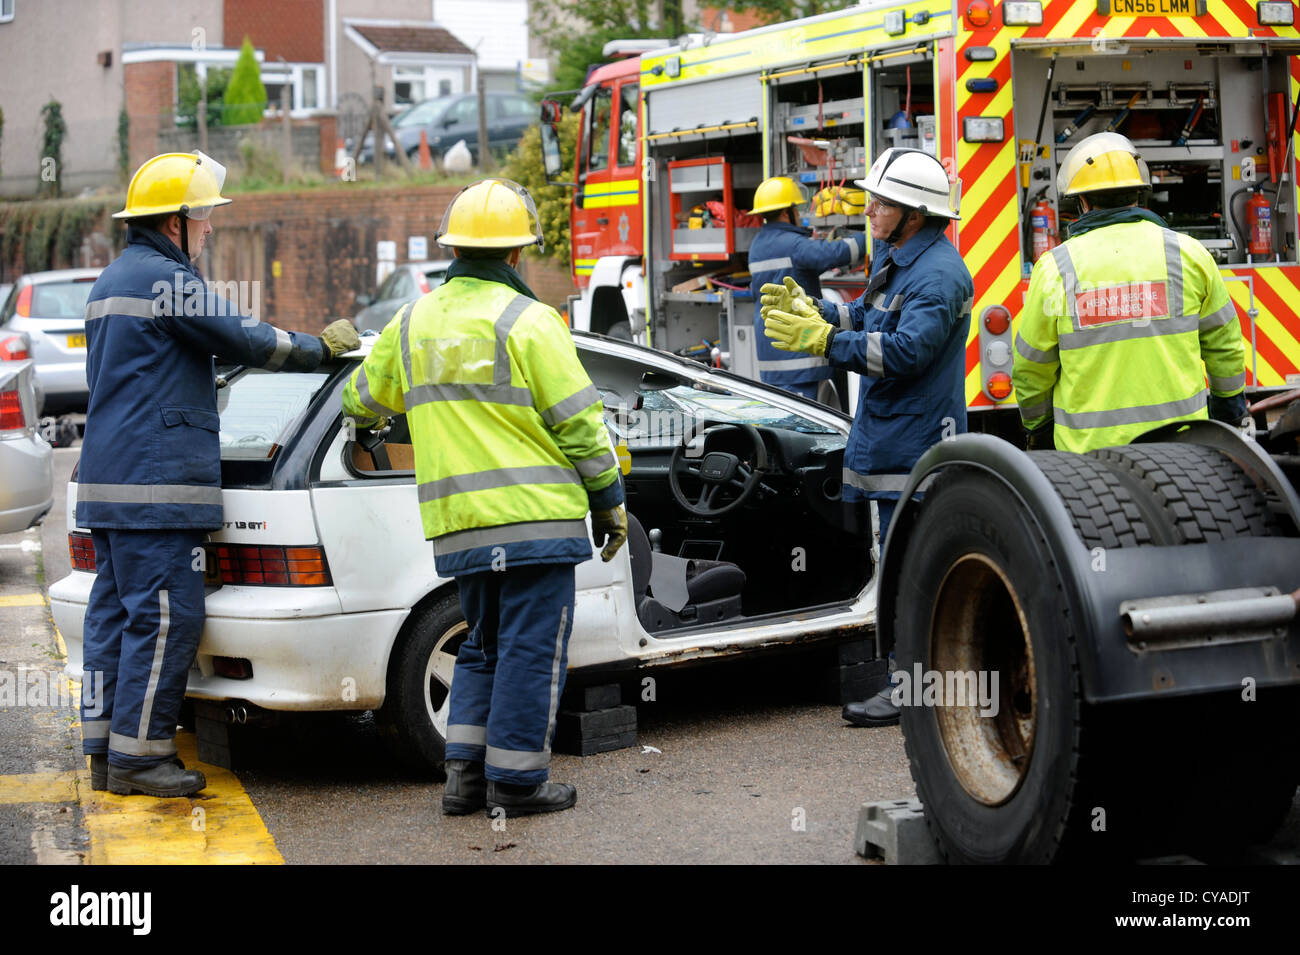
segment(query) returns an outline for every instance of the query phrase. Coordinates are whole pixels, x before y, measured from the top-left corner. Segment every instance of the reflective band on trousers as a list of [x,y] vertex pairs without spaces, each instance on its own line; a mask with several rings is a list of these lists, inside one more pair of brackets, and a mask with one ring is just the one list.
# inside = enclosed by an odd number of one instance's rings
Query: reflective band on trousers
[[[137,746],[144,746],[153,741],[147,740],[158,686],[165,657],[169,625],[169,599],[167,590],[163,589],[159,591],[159,628],[155,643],[155,651],[149,673],[138,726],[136,742]],[[174,740],[170,740],[172,747],[174,752]],[[115,748],[112,743],[110,738],[110,748]]]
[[91,720],[87,719],[82,721],[82,733],[83,739],[101,739],[108,738],[110,734],[111,720]]
[[505,770],[528,771],[546,769],[549,765],[551,755],[549,751],[534,752],[506,750],[487,745],[485,753],[485,762],[492,767]]
[[551,675],[550,694],[548,713],[548,722],[543,744],[543,749],[549,758],[559,701],[559,689],[561,677],[561,671],[560,666],[564,648],[564,638],[567,622],[568,606],[564,606],[562,611],[557,632]]
[[813,369],[825,367],[828,363],[826,358],[813,356],[802,356],[786,359],[759,360],[757,364],[759,371],[783,371],[801,369]]
[[173,504],[222,505],[222,489],[218,487],[183,485],[85,484],[77,484],[77,502],[145,504]]
[[1057,423],[1073,429],[1090,429],[1111,427],[1157,421],[1185,416],[1204,409],[1206,405],[1206,392],[1202,390],[1189,398],[1152,405],[1132,407],[1105,411],[1068,413],[1059,408],[1054,408],[1054,416]]
[[175,739],[142,740],[113,733],[109,733],[109,749],[125,755],[140,756],[169,756],[177,753]]
[[749,272],[753,273],[783,269],[789,269],[793,267],[792,261],[790,257],[784,257],[780,258],[763,260],[749,263]]
[[876,474],[864,475],[845,467],[842,472],[842,483],[869,492],[894,492],[901,493],[904,489],[908,478],[908,474]]
[[92,320],[111,314],[127,315],[134,317],[151,319],[155,317],[154,299],[142,299],[126,296],[115,296],[87,303],[84,315],[85,320]]
[[523,522],[492,527],[468,529],[441,536],[432,540],[435,555],[444,556],[480,547],[527,541],[574,537],[586,537],[587,527],[585,520],[556,520],[552,521]]
[[511,468],[503,468],[462,474],[420,483],[418,487],[418,500],[423,503],[432,501],[458,494],[524,484],[582,484],[579,476],[573,468],[557,465],[543,465]]
[[448,724],[446,742],[450,744],[461,744],[475,746],[486,746],[487,730],[485,726],[466,724]]

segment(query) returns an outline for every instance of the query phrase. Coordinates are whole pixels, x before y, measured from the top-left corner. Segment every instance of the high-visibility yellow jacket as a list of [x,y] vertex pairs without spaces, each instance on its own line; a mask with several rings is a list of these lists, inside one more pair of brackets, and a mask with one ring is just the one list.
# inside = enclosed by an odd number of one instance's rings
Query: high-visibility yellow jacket
[[1243,393],[1245,380],[1244,351],[1238,317],[1213,258],[1198,241],[1148,221],[1131,221],[1100,227],[1064,242],[1035,263],[1015,340],[1013,381],[1023,423],[1031,430],[1054,420],[1055,447],[1075,453],[1124,443],[1166,422],[1207,418],[1206,374],[1211,394],[1223,399]]
[[556,311],[499,283],[465,276],[453,278],[393,317],[342,395],[344,412],[362,419],[406,413],[414,451],[419,504],[425,536],[433,540],[439,574],[463,574],[526,564],[582,562],[592,556],[584,519],[589,509],[606,510],[624,501],[618,466],[603,419],[601,398],[578,358],[570,333]]

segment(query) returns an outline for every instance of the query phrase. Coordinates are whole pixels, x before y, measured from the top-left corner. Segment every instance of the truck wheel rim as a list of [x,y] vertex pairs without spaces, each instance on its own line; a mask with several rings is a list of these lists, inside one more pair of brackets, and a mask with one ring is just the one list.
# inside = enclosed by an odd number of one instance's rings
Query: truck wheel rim
[[[1019,596],[1001,568],[984,555],[971,552],[952,565],[941,584],[931,628],[931,662],[935,675],[943,680],[944,693],[935,709],[939,733],[956,778],[971,797],[993,807],[1012,798],[1030,769],[1036,724],[1035,669],[1029,628]],[[970,673],[974,673],[974,699],[971,699]]]
[[441,737],[446,738],[449,704],[449,693],[458,649],[468,632],[468,627],[463,621],[445,632],[437,641],[428,659],[424,682],[426,688],[425,703],[431,721]]

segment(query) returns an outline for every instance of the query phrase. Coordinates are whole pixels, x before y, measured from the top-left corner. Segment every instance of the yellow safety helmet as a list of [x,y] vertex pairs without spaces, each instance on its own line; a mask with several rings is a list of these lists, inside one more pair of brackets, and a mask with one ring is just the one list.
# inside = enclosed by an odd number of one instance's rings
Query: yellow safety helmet
[[803,204],[808,201],[802,186],[789,177],[779,176],[766,179],[755,189],[754,204],[750,214],[761,214]]
[[206,219],[214,207],[232,202],[220,194],[227,173],[224,166],[200,152],[160,154],[145,162],[134,175],[128,188],[125,208],[113,214],[113,218],[125,219],[169,213],[182,213],[192,219]]
[[462,189],[454,196],[444,213],[435,241],[445,247],[491,248],[512,248],[544,244],[540,222],[534,202],[525,187],[508,179],[486,179]]
[[1149,188],[1151,184],[1149,170],[1129,138],[1114,132],[1102,132],[1087,137],[1074,146],[1067,155],[1058,174],[1057,187],[1059,196],[1072,196],[1092,192],[1122,189]]

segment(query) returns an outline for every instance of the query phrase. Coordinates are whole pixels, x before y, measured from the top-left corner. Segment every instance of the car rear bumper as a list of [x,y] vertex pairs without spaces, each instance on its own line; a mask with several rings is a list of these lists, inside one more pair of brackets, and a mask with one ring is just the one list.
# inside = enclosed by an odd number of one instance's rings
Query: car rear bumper
[[53,400],[66,401],[79,399],[83,401],[88,400],[88,387],[84,357],[77,361],[37,362],[36,374],[45,393],[47,405]]
[[36,435],[23,434],[18,437],[0,439],[0,533],[24,530],[51,509],[53,501],[52,447]]
[[[207,613],[197,655],[190,672],[186,695],[199,699],[245,701],[269,710],[304,711],[372,709],[382,705],[385,696],[388,661],[396,637],[409,612],[405,609],[349,614],[340,613],[337,596],[332,588],[226,587],[207,596]],[[81,679],[83,627],[93,574],[77,570],[50,587],[50,610],[68,648],[67,673],[75,679]],[[214,657],[240,658],[251,663],[252,677],[237,680],[215,674]]]

